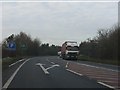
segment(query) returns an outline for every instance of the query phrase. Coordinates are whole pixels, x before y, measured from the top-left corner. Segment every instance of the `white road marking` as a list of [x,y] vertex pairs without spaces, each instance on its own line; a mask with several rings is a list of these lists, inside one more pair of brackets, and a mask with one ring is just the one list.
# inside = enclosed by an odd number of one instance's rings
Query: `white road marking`
[[66,69],[66,70],[78,75],[83,76],[82,74],[76,72],[69,69]]
[[2,88],[8,88],[8,87],[13,79],[14,79],[15,76],[22,66],[29,60],[31,59],[28,59],[22,63],[13,74],[7,81]]
[[115,89],[115,87],[109,85],[102,82],[98,81],[99,84],[103,85],[112,89]]
[[113,81],[101,80],[101,82],[105,82],[112,83],[118,83],[118,81],[116,82]]
[[9,65],[9,67],[10,67],[20,62],[25,60],[26,59],[22,59],[14,63]]
[[107,68],[94,66],[86,64],[77,63],[77,64],[86,66],[91,67],[103,69],[112,71],[119,72],[118,70],[109,69]]
[[52,62],[50,63],[54,64],[56,63]]
[[46,68],[46,70],[50,69],[54,67],[59,67],[61,65],[55,64],[57,65],[53,65],[50,67]]
[[45,74],[49,74],[49,73],[42,65],[44,64],[38,63],[35,65],[39,65],[41,67]]
[[67,68],[68,67],[68,63],[69,63],[68,61],[65,67]]
[[51,60],[46,59],[46,61],[50,62],[50,63],[54,64],[56,63],[52,62],[49,61]]
[[45,60],[49,62],[48,58]]
[[46,70],[53,68],[54,67],[58,67],[61,66],[57,64],[55,65],[50,66],[52,67],[45,68],[42,66],[46,64],[37,63],[36,65],[39,65],[41,67],[45,74],[49,74],[50,73]]

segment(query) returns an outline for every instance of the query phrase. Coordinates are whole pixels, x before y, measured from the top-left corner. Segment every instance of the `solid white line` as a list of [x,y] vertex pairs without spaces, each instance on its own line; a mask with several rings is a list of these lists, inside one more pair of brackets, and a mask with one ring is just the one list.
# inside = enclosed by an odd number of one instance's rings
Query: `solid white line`
[[106,82],[111,83],[117,83],[119,82],[109,81],[105,80],[101,80],[101,82],[105,82],[108,83]]
[[14,79],[15,76],[22,66],[29,60],[31,59],[27,59],[26,61],[21,64],[13,74],[7,81],[4,85],[3,88],[8,88],[8,87],[13,79]]
[[115,89],[115,87],[109,85],[102,82],[97,82],[100,84],[110,88]]
[[107,68],[94,66],[86,64],[77,63],[77,64],[86,66],[91,67],[103,69],[112,71],[119,72],[118,70],[109,69]]
[[9,65],[9,67],[10,67],[20,62],[25,60],[26,59],[22,59],[18,61]]
[[76,72],[69,69],[66,69],[66,70],[78,75],[82,76],[82,74]]
[[42,65],[44,64],[38,63],[35,65],[39,65],[41,67],[45,74],[49,74],[49,73]]

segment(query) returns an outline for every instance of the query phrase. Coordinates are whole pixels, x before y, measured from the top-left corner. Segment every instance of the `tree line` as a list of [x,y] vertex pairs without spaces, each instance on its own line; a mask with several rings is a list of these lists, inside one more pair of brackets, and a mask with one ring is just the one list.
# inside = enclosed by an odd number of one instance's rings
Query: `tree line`
[[[62,47],[54,45],[49,45],[49,43],[43,44],[41,42],[38,38],[32,39],[31,36],[26,34],[27,33],[21,32],[20,33],[16,35],[12,35],[4,40],[2,46],[2,57],[9,57],[24,56],[31,56],[46,55],[57,55],[57,53],[60,49]],[[9,42],[11,41],[15,42],[16,46],[16,50],[9,50],[8,47],[8,42]]]
[[[98,30],[97,36],[92,39],[88,38],[87,40],[80,43],[79,48],[80,54],[83,55],[95,58],[101,59],[118,60],[118,48],[119,42],[118,42],[120,38],[120,26],[114,26],[108,29],[102,29]],[[2,44],[2,57],[6,57],[10,56],[14,57],[15,56],[31,56],[48,55],[57,55],[57,52],[60,51],[61,47],[62,46],[50,45],[48,44],[50,43],[42,44],[42,43],[38,38],[32,39],[31,36],[26,34],[27,33],[21,32],[20,33],[16,35],[12,35],[4,40]],[[7,42],[9,42],[11,38],[16,44],[16,50],[12,51],[7,49]]]
[[114,26],[108,29],[102,29],[98,30],[98,36],[97,36],[92,39],[89,39],[89,37],[86,41],[82,42],[81,43],[79,47],[80,49],[80,54],[95,58],[101,59],[112,60],[118,60],[118,46],[119,42],[118,41],[120,38],[120,26]]

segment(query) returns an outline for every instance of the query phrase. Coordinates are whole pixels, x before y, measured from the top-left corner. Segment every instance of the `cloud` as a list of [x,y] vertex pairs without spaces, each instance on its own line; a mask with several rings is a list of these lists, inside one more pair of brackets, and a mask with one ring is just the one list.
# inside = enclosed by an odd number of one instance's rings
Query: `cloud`
[[42,41],[46,42],[49,41],[52,43],[59,44],[57,43],[66,40],[76,40],[80,42],[81,41],[86,39],[90,37],[94,37],[96,35],[97,29],[101,28],[105,28],[109,27],[117,22],[117,3],[97,3],[93,2],[89,3],[80,2],[76,3],[68,2],[69,3],[47,2],[37,2],[32,3],[28,2],[22,3],[24,2],[15,2],[13,3],[3,3],[3,38],[8,36],[9,34],[14,33],[18,33],[21,31],[25,31],[25,32],[30,34],[34,37],[38,37],[43,40]]

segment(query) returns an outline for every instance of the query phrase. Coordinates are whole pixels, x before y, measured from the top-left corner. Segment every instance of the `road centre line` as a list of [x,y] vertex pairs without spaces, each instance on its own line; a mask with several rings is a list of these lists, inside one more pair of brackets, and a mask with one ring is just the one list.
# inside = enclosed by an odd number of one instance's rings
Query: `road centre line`
[[49,62],[48,58],[45,60]]
[[46,61],[51,62],[49,63],[55,64],[55,63],[50,61],[50,59],[49,61],[47,57]]
[[13,74],[7,81],[2,88],[3,89],[4,88],[8,88],[8,87],[14,78],[17,73],[20,69],[26,62],[30,60],[31,59],[28,59],[22,63]]
[[54,64],[56,63],[52,62],[50,63]]
[[103,85],[112,89],[115,89],[115,87],[109,85],[102,82],[98,81],[99,84]]
[[68,61],[65,67],[67,68],[68,67],[68,63],[69,63]]
[[80,76],[84,76],[81,74],[76,72],[69,69],[65,69],[70,72],[71,72]]
[[10,67],[20,62],[25,60],[26,59],[22,59],[18,61],[16,61],[16,62],[9,65],[9,67]]

